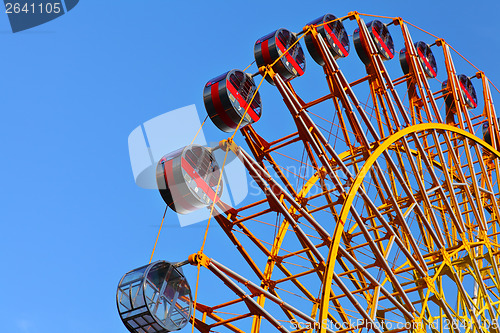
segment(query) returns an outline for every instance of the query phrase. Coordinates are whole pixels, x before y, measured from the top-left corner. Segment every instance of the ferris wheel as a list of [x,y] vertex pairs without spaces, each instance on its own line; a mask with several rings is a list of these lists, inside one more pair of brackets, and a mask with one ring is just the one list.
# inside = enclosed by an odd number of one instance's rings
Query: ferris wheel
[[[414,26],[400,18],[375,17],[354,12],[342,17],[327,14],[307,24],[297,33],[281,28],[260,38],[253,44],[257,73],[233,69],[208,81],[203,90],[204,105],[213,125],[230,135],[215,148],[189,145],[160,159],[157,168],[157,182],[165,204],[181,215],[203,208],[211,211],[210,223],[217,223],[233,245],[226,250],[238,253],[239,260],[226,261],[224,256],[214,257],[202,249],[179,262],[157,261],[126,273],[118,285],[117,304],[122,323],[133,333],[168,332],[181,329],[205,332],[499,332],[500,298],[499,256],[500,252],[499,125],[493,103],[490,82],[482,71],[455,67],[451,45],[429,33],[426,40],[413,41],[410,31]],[[224,165],[229,154],[239,159],[261,192],[236,208],[222,201]],[[293,124],[286,135],[271,140],[253,126],[265,113],[265,100],[259,92],[261,86],[272,84]],[[325,87],[327,93],[312,99],[303,98],[294,80],[307,80],[306,48],[312,59],[307,66],[322,66],[325,78],[310,85]],[[187,281],[182,269],[196,269],[210,272],[203,275],[219,291],[207,298],[196,281]],[[367,70],[364,76],[348,81],[341,65],[348,60]],[[225,159],[217,163],[214,150],[224,151]],[[395,35],[404,43],[396,51]],[[396,70],[387,64],[400,60]],[[238,130],[245,142],[234,139]]]

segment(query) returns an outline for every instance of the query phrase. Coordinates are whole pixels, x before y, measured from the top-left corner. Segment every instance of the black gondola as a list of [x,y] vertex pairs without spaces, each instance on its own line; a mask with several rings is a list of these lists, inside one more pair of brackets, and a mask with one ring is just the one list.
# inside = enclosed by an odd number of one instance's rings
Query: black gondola
[[193,309],[191,289],[180,267],[176,267],[173,263],[162,261],[157,262],[140,267],[125,274],[120,281],[117,290],[117,307],[122,321],[131,333],[162,333],[180,330],[189,322]]
[[[489,144],[491,145],[492,144],[491,135],[489,128],[490,126],[489,122],[484,122],[482,128],[483,140]],[[497,118],[497,124],[500,124],[500,118]],[[493,124],[492,125],[493,127]]]
[[[366,24],[369,33],[383,61],[389,60],[394,57],[394,45],[392,37],[386,25],[378,20],[374,20]],[[366,66],[370,63],[370,53],[368,49],[367,41],[365,41],[360,33],[360,29],[358,27],[353,34],[353,39],[356,51],[359,57]]]
[[[475,89],[469,77],[463,74],[458,75],[458,79],[461,91],[467,106],[470,109],[475,109],[477,106],[477,97]],[[447,108],[453,107],[453,97],[451,94],[445,98]],[[448,80],[444,80],[442,84],[442,89],[446,88],[448,84]]]
[[[437,75],[437,63],[431,49],[428,44],[422,41],[420,41],[414,44],[417,52],[418,58],[423,68],[426,78],[435,78]],[[406,52],[406,48],[403,48],[400,52],[399,60],[404,74],[408,74],[410,70],[410,66],[409,65],[410,61],[409,57],[409,53]]]
[[[333,21],[338,18],[332,14],[327,14],[307,24],[315,26],[316,31],[322,36],[335,59],[345,57],[349,54],[350,48],[348,35],[341,20]],[[319,65],[324,66],[325,64],[319,48],[315,43],[311,33],[309,33],[304,37],[307,48],[311,56]]]
[[[305,68],[305,56],[300,44],[296,43],[292,48],[291,45],[297,41],[295,34],[286,29],[281,28],[257,40],[254,47],[254,54],[257,65],[260,69],[260,67],[273,64],[279,57],[280,59],[273,67],[274,71],[279,74],[284,81],[289,81],[296,77],[303,75]],[[266,76],[267,81],[274,85],[273,79],[268,76]],[[291,49],[287,52],[285,51],[291,47]],[[285,55],[280,58],[284,53]]]
[[212,122],[220,129],[225,132],[231,132],[236,130],[241,121],[240,128],[253,123],[260,119],[262,110],[262,105],[260,96],[252,76],[239,70],[232,70],[211,80],[204,86],[203,96],[205,108]]
[[157,163],[156,176],[157,184],[161,195],[166,204],[178,213],[185,214],[208,206],[213,202],[218,202],[222,193],[223,183],[221,179],[217,193],[216,192],[220,176],[220,169],[210,149],[197,145],[189,145],[165,156]]

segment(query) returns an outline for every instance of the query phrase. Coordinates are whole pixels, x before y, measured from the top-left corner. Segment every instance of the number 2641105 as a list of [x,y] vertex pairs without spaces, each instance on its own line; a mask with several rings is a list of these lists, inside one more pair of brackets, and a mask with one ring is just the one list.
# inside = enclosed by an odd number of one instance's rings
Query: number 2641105
[[17,14],[21,13],[32,14],[57,14],[61,12],[61,3],[55,2],[57,3],[33,4],[35,3],[30,4],[24,3],[25,4],[15,3],[5,3],[6,11],[7,14]]

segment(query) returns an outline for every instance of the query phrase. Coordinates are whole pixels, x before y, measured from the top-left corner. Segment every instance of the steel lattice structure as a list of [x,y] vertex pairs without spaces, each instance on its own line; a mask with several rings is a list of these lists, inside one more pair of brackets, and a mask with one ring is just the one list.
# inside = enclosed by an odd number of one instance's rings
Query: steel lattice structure
[[[360,332],[365,331],[386,332],[499,332],[495,324],[500,312],[499,237],[499,129],[488,78],[479,70],[476,77],[482,88],[481,104],[484,109],[477,114],[470,110],[447,43],[438,38],[432,46],[442,51],[447,81],[441,90],[432,90],[406,22],[400,18],[391,19],[392,31],[400,30],[407,53],[408,74],[392,79],[360,13],[352,12],[339,20],[355,21],[367,51],[366,76],[349,83],[316,25],[309,25],[299,34],[313,41],[324,64],[325,82],[314,83],[327,85],[330,93],[310,101],[303,100],[290,81],[285,81],[270,65],[259,67],[259,74],[273,81],[295,126],[288,135],[269,142],[250,124],[240,129],[248,148],[244,148],[231,138],[220,143],[220,148],[238,157],[262,192],[253,202],[241,207],[230,207],[218,201],[213,216],[241,256],[240,262],[224,262],[224,257],[214,258],[202,252],[190,256],[190,262],[213,273],[205,277],[224,289],[220,300],[206,302],[200,289],[191,323],[199,332]],[[316,109],[326,110],[338,136],[321,126],[324,117]],[[355,89],[369,91],[368,103],[361,103]],[[293,162],[299,166],[295,174],[286,171],[282,165]],[[475,134],[483,124],[489,136],[487,140]],[[313,176],[303,179],[308,169]]]

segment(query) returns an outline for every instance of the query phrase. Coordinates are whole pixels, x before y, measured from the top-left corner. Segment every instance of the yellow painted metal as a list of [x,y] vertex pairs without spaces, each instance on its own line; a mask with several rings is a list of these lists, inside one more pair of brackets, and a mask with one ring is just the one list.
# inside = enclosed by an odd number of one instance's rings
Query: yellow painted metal
[[[362,184],[364,178],[378,157],[387,149],[394,149],[394,143],[403,137],[411,133],[427,130],[443,130],[460,134],[476,142],[484,147],[500,158],[500,153],[487,143],[468,132],[453,126],[443,124],[429,123],[425,123],[406,128],[394,134],[385,140],[372,154],[368,159],[359,172],[354,183],[347,196],[340,215],[340,219],[336,225],[333,237],[333,241],[329,253],[329,258],[327,264],[327,268],[324,280],[329,280],[327,275],[331,268],[332,273],[344,225],[355,195]],[[264,274],[266,280],[271,278],[275,263],[273,257],[278,255],[289,226],[285,219],[280,227],[271,251],[271,257],[266,266]],[[305,183],[297,197],[306,197],[311,188],[318,182],[321,176],[325,171],[323,166]],[[427,281],[429,289],[435,291],[434,284],[440,271],[445,264],[450,264],[449,260],[445,260],[435,276]],[[261,325],[257,322],[261,319],[255,318],[252,332],[257,332]],[[339,155],[342,160],[352,154],[349,150]],[[261,295],[258,299],[259,305],[263,305],[265,301],[265,297]],[[325,297],[325,289],[324,287],[321,302],[322,304],[325,299],[328,303],[329,297]],[[232,150],[236,151],[237,146],[233,142],[227,146]],[[445,168],[438,162],[433,160],[433,164],[440,168]],[[293,207],[288,210],[292,213],[297,213]],[[419,154],[413,150],[409,152],[414,155]],[[324,286],[331,284],[331,276],[328,283],[324,284]],[[419,316],[419,320],[422,320],[423,312]],[[445,257],[449,258],[451,255],[446,253]],[[428,292],[424,301],[427,302]],[[330,294],[331,290],[327,293]]]
[[[365,177],[377,159],[393,144],[408,134],[429,130],[435,130],[446,131],[462,135],[467,138],[479,144],[496,156],[498,158],[500,158],[500,153],[490,145],[484,141],[478,138],[474,135],[460,128],[444,124],[436,123],[424,123],[405,128],[387,138],[384,142],[380,144],[366,161],[361,169],[348,193],[340,213],[340,218],[337,222],[331,244],[327,261],[327,265],[324,276],[320,304],[320,321],[327,317],[329,305],[332,279],[344,225],[346,221],[356,195]],[[326,327],[321,327],[320,332],[326,333]]]
[[[466,185],[467,195],[462,193],[462,204],[471,211],[475,210],[473,218],[467,215],[464,222],[452,224],[444,233],[437,236],[449,244],[453,243],[454,249],[447,251],[444,247],[431,256],[442,256],[442,262],[433,266],[434,273],[430,276],[425,276],[419,282],[415,272],[414,274],[415,281],[411,281],[416,285],[415,289],[422,287],[419,291],[423,310],[413,313],[415,323],[420,324],[415,332],[423,331],[423,323],[429,323],[436,319],[442,321],[446,314],[441,307],[439,314],[431,314],[427,304],[439,299],[452,311],[452,316],[458,319],[469,319],[470,323],[466,331],[480,331],[477,320],[473,316],[467,317],[467,308],[459,303],[470,296],[465,293],[459,294],[458,305],[448,305],[443,294],[442,275],[447,274],[453,274],[460,282],[466,274],[474,276],[476,280],[481,278],[483,271],[482,261],[479,266],[468,267],[466,272],[462,272],[456,269],[458,265],[453,262],[460,251],[465,251],[469,253],[470,260],[473,261],[472,255],[488,257],[493,268],[484,272],[493,282],[498,290],[500,278],[498,271],[498,252],[500,248],[498,244],[498,238],[500,234],[497,230],[497,226],[492,223],[493,232],[485,229],[485,215],[483,211],[478,212],[474,205],[473,198],[480,198],[475,201],[484,206],[487,201],[484,194],[479,190],[492,192],[491,174],[496,173],[496,179],[500,179],[500,173],[499,160],[500,154],[494,147],[498,148],[499,141],[498,126],[487,79],[481,71],[476,76],[482,79],[485,106],[483,115],[490,124],[489,130],[492,135],[492,146],[481,140],[464,129],[472,130],[473,126],[468,110],[465,106],[464,99],[457,85],[456,73],[447,44],[441,39],[437,41],[437,45],[443,47],[445,55],[446,71],[448,75],[448,81],[452,88],[450,93],[458,103],[459,112],[457,112],[458,122],[458,127],[451,126],[438,123],[428,123],[422,124],[423,121],[441,121],[435,98],[422,71],[422,67],[416,55],[412,40],[402,19],[394,18],[393,23],[401,26],[407,50],[411,51],[411,73],[403,80],[397,79],[393,81],[389,79],[384,67],[380,65],[376,68],[370,69],[373,76],[369,74],[370,87],[379,127],[380,137],[384,137],[384,133],[391,136],[380,140],[376,137],[375,144],[367,141],[361,143],[365,155],[359,160],[354,154],[355,146],[351,144],[348,131],[344,122],[344,116],[349,121],[355,137],[361,136],[364,130],[356,119],[351,118],[353,114],[352,110],[343,109],[339,102],[345,103],[350,96],[340,93],[348,90],[347,82],[342,86],[332,80],[335,74],[333,70],[328,71],[325,66],[325,72],[329,84],[331,95],[341,123],[346,145],[350,150],[340,155],[341,161],[350,156],[353,158],[350,162],[356,176],[347,194],[342,195],[337,203],[343,201],[341,212],[337,214],[336,207],[332,209],[336,224],[331,243],[327,241],[317,246],[329,246],[328,258],[325,267],[310,269],[302,273],[316,272],[323,282],[320,298],[316,299],[307,288],[307,284],[302,284],[296,279],[298,275],[291,272],[282,264],[280,256],[286,249],[285,237],[291,224],[285,218],[280,224],[273,241],[267,243],[273,246],[270,251],[247,229],[241,224],[243,231],[250,240],[255,241],[264,253],[264,257],[268,259],[263,274],[259,270],[258,274],[263,289],[270,290],[278,296],[272,284],[279,280],[271,281],[274,268],[278,267],[287,278],[280,280],[293,279],[295,284],[301,291],[313,304],[311,317],[315,319],[319,310],[319,323],[329,320],[333,320],[333,314],[328,312],[329,306],[338,307],[331,301],[338,301],[337,297],[332,296],[331,284],[336,260],[344,268],[343,258],[336,258],[342,237],[345,237],[344,226],[353,205],[356,194],[363,190],[366,194],[365,176],[373,171],[373,167],[382,154],[388,150],[392,150],[399,163],[403,166],[402,156],[406,153],[416,157],[418,170],[414,176],[406,169],[401,170],[403,181],[406,185],[411,186],[410,177],[422,177],[416,180],[422,181],[425,170],[425,166],[430,164],[442,170],[446,175],[446,185],[448,189],[452,189],[456,180],[464,179],[463,172],[457,161],[437,161],[433,156],[427,157],[417,150],[411,150],[408,146],[393,144],[408,135],[425,131],[430,131],[431,136],[437,137],[437,133],[449,132],[466,139],[463,145],[464,154],[467,158],[466,167],[478,162],[481,169],[481,175],[480,183],[474,178],[471,184]],[[406,111],[398,97],[390,101],[389,92],[395,93],[394,86],[396,81],[407,82],[411,85],[416,85],[415,92],[410,98],[411,120],[404,125],[390,123],[388,110],[391,114],[392,118],[398,120],[394,113],[398,108],[400,112]],[[317,172],[307,181],[299,192],[291,191],[297,202],[309,204],[307,195],[319,180],[323,184],[326,172],[325,167],[320,167],[311,160],[311,163]],[[363,291],[364,286],[360,286],[363,281],[353,278],[354,274],[345,272],[343,274],[352,274],[348,277],[355,285],[356,293],[362,293],[366,299],[372,319],[376,316],[377,300],[380,294],[381,287],[376,287],[373,294]],[[499,302],[493,302],[486,304],[480,304],[478,299],[474,316],[481,316],[488,311],[500,311]],[[197,265],[206,266],[210,264],[209,259],[202,253],[191,255],[190,260]],[[475,144],[472,150],[466,140],[474,142],[483,147],[484,151],[489,151],[491,154],[483,154],[484,160],[474,161],[471,154],[475,148],[476,156],[480,155],[480,148]],[[232,140],[234,133],[231,138],[221,142],[220,147],[225,150],[230,150],[237,154],[239,148]],[[397,197],[402,194],[395,192],[398,190],[397,183],[401,179],[396,179],[394,170],[388,170],[390,186]],[[477,242],[470,237],[474,216],[477,221],[482,222],[478,232]],[[261,331],[260,323],[262,314],[254,315],[251,333],[257,333]],[[446,207],[441,201],[437,204],[433,203],[428,206],[442,214],[441,219],[445,218],[444,212]],[[373,231],[378,241],[380,238],[379,230],[376,226],[374,214],[369,212],[367,220],[371,221],[374,228]],[[271,66],[258,68],[261,74],[274,78],[275,74]],[[412,269],[412,261],[407,259],[405,263],[398,267],[395,272],[402,271],[407,272]],[[493,200],[490,216],[493,220],[499,217],[497,201]],[[385,249],[382,242],[376,242],[384,257],[388,257],[390,250],[390,244]],[[425,242],[429,242],[428,248],[435,246],[429,232],[427,231],[422,236]],[[237,221],[238,215],[227,215],[228,226],[233,221],[235,225],[239,225]],[[414,202],[406,210],[403,214],[403,218],[409,215],[418,203]],[[379,210],[391,208],[395,201],[386,202],[379,206]],[[352,20],[360,21],[360,14],[352,11],[348,16]],[[258,304],[263,307],[266,297],[261,293],[257,300]],[[303,249],[287,254],[291,255],[300,255],[307,253],[308,249]],[[294,217],[298,212],[293,206],[285,209]],[[304,37],[307,33],[318,34],[309,26],[304,28]],[[328,206],[326,205],[309,211],[305,206],[304,211],[311,214]],[[254,267],[258,267],[249,254],[245,259]],[[319,146],[321,156],[328,156],[324,146]],[[308,127],[309,132],[313,134],[315,140],[320,142],[312,127]],[[452,201],[451,206],[460,214],[459,205]],[[424,136],[422,140],[424,147],[428,148],[428,138]],[[381,286],[392,281],[386,276],[382,282]],[[320,194],[326,196],[331,209],[333,205],[328,201],[329,192]],[[354,231],[358,226],[355,222],[348,234]],[[450,140],[445,134],[447,146],[451,149]],[[480,252],[474,253],[474,247],[486,247],[480,249]],[[382,123],[382,114],[386,120],[385,131]],[[487,294],[482,284],[483,289],[479,291],[480,295]],[[465,225],[469,227],[468,231],[459,230]],[[289,311],[285,311],[288,318],[292,318]],[[329,96],[324,96],[320,100],[327,100]],[[410,188],[410,194],[418,190]],[[280,201],[285,206],[282,194]],[[408,238],[403,241],[409,246]],[[394,242],[394,235],[388,243]],[[214,320],[224,322],[220,317]],[[320,331],[325,333],[325,328],[321,327]],[[425,112],[426,119],[422,116],[421,112]],[[405,128],[409,123],[414,126]],[[237,247],[242,247],[240,243],[236,243]],[[274,161],[267,160],[274,166]],[[376,150],[373,145],[378,145]],[[489,179],[484,176],[489,174]],[[397,104],[395,109],[393,102]],[[450,200],[453,200],[450,192]],[[306,332],[312,332],[311,328]],[[444,153],[440,152],[441,158]],[[362,168],[358,169],[363,162]],[[489,155],[496,157],[492,159]],[[287,83],[291,89],[291,84]],[[297,96],[293,90],[293,95]],[[417,139],[417,135],[412,138]],[[456,143],[456,138],[452,138]],[[332,165],[336,164],[332,160]],[[373,209],[369,206],[368,210]],[[317,264],[316,260],[313,265]],[[440,330],[442,331],[442,324]]]

